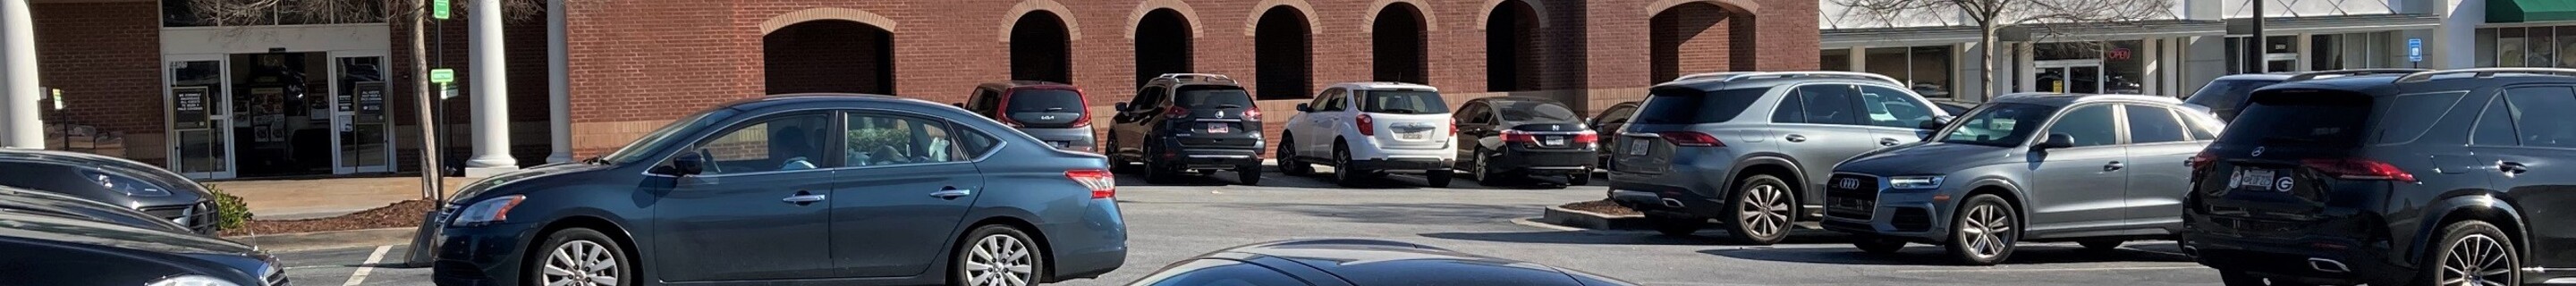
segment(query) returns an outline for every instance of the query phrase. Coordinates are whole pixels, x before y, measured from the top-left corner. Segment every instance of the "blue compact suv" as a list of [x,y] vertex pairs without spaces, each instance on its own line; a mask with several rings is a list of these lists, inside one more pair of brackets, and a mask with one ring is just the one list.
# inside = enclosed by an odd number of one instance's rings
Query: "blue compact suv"
[[441,210],[434,278],[439,285],[629,285],[755,283],[1023,285],[1097,276],[1118,268],[1125,260],[1127,236],[1106,157],[1061,149],[967,110],[925,101],[873,95],[783,95],[734,102],[679,119],[603,157],[506,173],[463,186],[454,204]]

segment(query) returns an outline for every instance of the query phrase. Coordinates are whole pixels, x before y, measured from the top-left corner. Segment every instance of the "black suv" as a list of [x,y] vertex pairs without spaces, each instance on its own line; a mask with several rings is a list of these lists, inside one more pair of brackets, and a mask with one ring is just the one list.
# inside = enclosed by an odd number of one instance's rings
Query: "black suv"
[[2576,74],[2576,69],[2490,68],[2420,72],[2402,75],[2364,75],[2277,84],[2255,90],[2240,116],[2206,150],[2189,160],[2193,188],[2184,200],[2182,248],[2201,263],[2220,270],[2228,285],[2296,284],[2446,285],[2512,285],[2576,280],[2576,271],[2576,227],[2576,212],[2555,209],[2576,203],[2576,166],[2562,165],[2576,162],[2576,112],[2576,77],[2542,74]]
[[2301,73],[2269,73],[2228,75],[2217,78],[2185,98],[2185,107],[2211,113],[2224,122],[2232,120],[2241,112],[2249,95],[2256,89],[2277,83],[2343,76],[2381,74],[2399,74],[2426,71],[2422,69],[2354,69],[2350,70],[2321,71]]
[[1194,171],[1207,176],[1218,170],[1235,170],[1242,185],[1258,184],[1265,145],[1260,111],[1250,93],[1229,77],[1212,74],[1164,74],[1148,82],[1131,101],[1115,104],[1117,112],[1108,140],[1107,154],[1112,168],[1125,167],[1130,162],[1144,163],[1146,181],[1154,183],[1166,182],[1184,171]]

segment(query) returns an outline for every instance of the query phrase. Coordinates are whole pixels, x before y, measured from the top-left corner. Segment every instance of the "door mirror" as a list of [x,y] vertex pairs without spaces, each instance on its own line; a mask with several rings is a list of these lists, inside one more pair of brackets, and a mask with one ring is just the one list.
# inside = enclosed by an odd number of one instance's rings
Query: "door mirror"
[[2036,149],[2051,149],[2075,147],[2073,142],[2075,138],[2068,134],[2062,133],[2050,133],[2044,141],[2033,147]]
[[1916,129],[1927,131],[1938,130],[1945,126],[1945,120],[1927,120],[1919,123]]
[[1129,112],[1131,107],[1128,103],[1123,102],[1113,103],[1113,109],[1121,113]]
[[704,170],[704,157],[698,152],[692,151],[676,155],[669,166],[661,172],[667,175],[680,176],[685,176],[701,174]]
[[1299,103],[1295,105],[1294,110],[1301,112],[1312,112],[1312,109],[1310,105],[1306,103]]

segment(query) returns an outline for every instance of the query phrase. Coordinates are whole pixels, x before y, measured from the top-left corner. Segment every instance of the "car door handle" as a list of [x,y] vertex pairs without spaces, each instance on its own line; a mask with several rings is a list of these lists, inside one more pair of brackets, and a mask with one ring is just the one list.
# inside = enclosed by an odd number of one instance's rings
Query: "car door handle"
[[1792,134],[1786,136],[1785,140],[1792,142],[1803,142],[1807,141],[1807,137],[1802,135],[1796,134]]
[[1901,143],[1898,139],[1892,138],[1882,138],[1879,142],[1880,145],[1885,146],[1893,146],[1897,145]]
[[2528,172],[2528,167],[2522,163],[2506,161],[2498,163],[2498,169],[2506,174],[2516,175]]
[[799,205],[805,205],[826,200],[827,196],[823,194],[815,194],[805,191],[799,191],[796,196],[792,196],[782,199],[782,202]]
[[930,193],[929,196],[942,199],[953,199],[966,196],[971,195],[973,191],[966,189],[960,189],[952,187],[948,187],[940,191]]
[[2107,172],[2112,171],[2116,171],[2121,170],[2125,168],[2125,164],[2121,162],[2117,161],[2113,161],[2103,166],[2103,171]]

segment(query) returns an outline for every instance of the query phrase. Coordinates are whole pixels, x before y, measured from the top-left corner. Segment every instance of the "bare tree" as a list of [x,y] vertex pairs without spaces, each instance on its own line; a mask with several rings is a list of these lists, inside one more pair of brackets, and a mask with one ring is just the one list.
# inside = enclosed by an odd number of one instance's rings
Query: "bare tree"
[[[1978,86],[1991,89],[1996,68],[1991,57],[1998,41],[1998,34],[2009,28],[2019,27],[2029,32],[2034,39],[2067,36],[2077,36],[2086,31],[2122,26],[2140,26],[2155,20],[2168,20],[2178,18],[2173,9],[2177,0],[1826,0],[1847,8],[1844,16],[1866,17],[1879,23],[1912,23],[1931,22],[1947,26],[1965,25],[1977,27],[1981,33],[1979,46],[1986,50],[1988,60],[1981,61]],[[1963,20],[1968,23],[1956,23],[1952,20]]]
[[[272,25],[283,24],[325,24],[380,23],[390,19],[427,18],[422,16],[430,12],[429,1],[421,0],[168,0],[186,2],[191,11],[185,15],[201,25],[222,26]],[[543,15],[544,0],[505,0],[503,9],[511,21],[526,21]],[[470,0],[451,1],[451,13],[461,16],[471,4]]]

